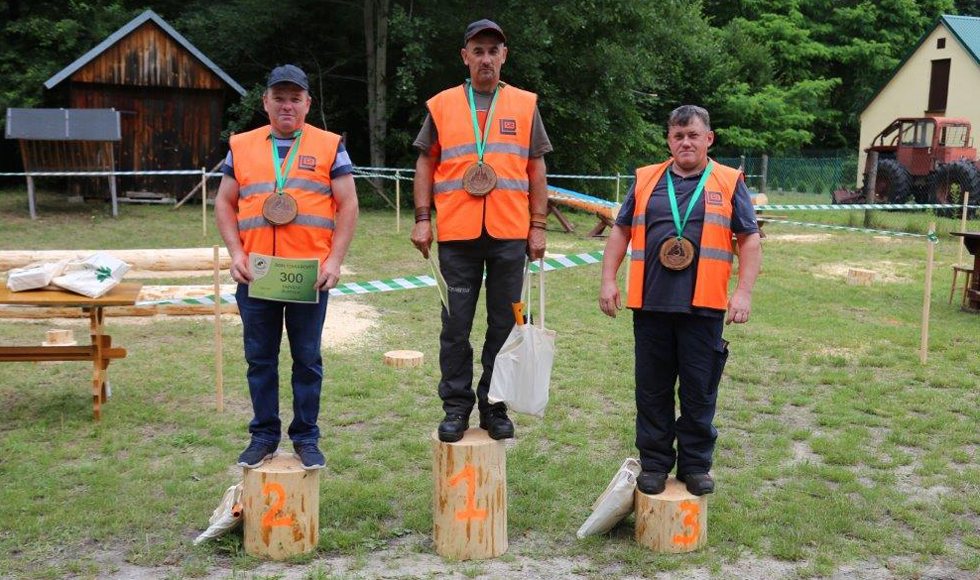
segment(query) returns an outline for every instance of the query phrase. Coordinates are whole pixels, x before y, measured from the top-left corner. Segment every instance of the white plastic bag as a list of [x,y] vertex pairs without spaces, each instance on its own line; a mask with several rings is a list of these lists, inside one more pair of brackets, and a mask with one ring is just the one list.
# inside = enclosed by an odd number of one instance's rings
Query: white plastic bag
[[[539,302],[540,310],[539,325],[527,324],[516,324],[495,359],[488,397],[490,403],[504,402],[509,410],[542,418],[549,398],[550,379],[554,356],[556,332],[545,328],[544,301],[544,264],[542,259],[539,265]],[[531,320],[530,271],[525,268],[525,288],[527,295],[528,319]]]
[[240,482],[228,488],[224,494],[220,503],[213,513],[209,520],[209,527],[192,541],[196,546],[207,539],[217,537],[229,531],[241,522],[241,510],[240,501],[244,483]]
[[7,287],[13,292],[23,291],[43,288],[49,284],[53,278],[61,275],[68,263],[68,259],[54,262],[35,262],[23,267],[10,270],[7,280]]
[[130,265],[108,254],[102,253],[97,253],[80,260],[76,260],[69,263],[63,274],[53,279],[52,283],[64,289],[93,298],[97,298],[103,295],[116,286],[130,269]]
[[617,472],[610,483],[592,506],[593,511],[577,532],[576,536],[581,540],[590,535],[605,533],[610,530],[619,522],[630,514],[634,508],[634,493],[636,486],[636,480],[641,470],[639,460],[632,458],[627,458]]

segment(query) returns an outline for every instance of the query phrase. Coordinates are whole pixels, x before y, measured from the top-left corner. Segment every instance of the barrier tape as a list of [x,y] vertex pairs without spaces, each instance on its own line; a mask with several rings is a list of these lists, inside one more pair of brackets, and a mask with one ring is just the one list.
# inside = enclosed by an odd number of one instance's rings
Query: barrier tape
[[[861,210],[907,210],[930,209],[963,209],[963,204],[794,204],[790,205],[780,204],[764,204],[754,206],[757,211],[775,210],[782,211],[797,211],[820,210],[842,211]],[[974,205],[968,205],[969,208],[976,208],[980,206]]]
[[814,223],[786,220],[770,219],[766,218],[766,223],[774,223],[834,230],[867,233],[897,237],[925,238],[934,243],[938,243],[939,239],[938,235],[933,232],[926,234],[921,234],[883,230],[870,229],[847,226]]
[[[437,286],[436,280],[430,276],[422,275],[364,282],[352,282],[339,285],[329,291],[329,296],[350,296],[431,287]],[[581,266],[595,264],[601,262],[603,251],[599,251],[553,258],[545,258],[545,272]],[[214,294],[208,296],[195,298],[173,299],[142,301],[137,302],[136,306],[179,304],[188,305],[214,305]],[[219,295],[222,304],[236,304],[235,294],[226,293]],[[530,264],[530,271],[535,274],[539,271],[538,262]]]

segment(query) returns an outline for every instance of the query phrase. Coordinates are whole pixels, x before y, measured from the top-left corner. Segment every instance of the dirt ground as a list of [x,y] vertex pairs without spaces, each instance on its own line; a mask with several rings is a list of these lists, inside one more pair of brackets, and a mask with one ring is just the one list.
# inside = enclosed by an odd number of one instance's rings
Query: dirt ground
[[[264,563],[246,573],[238,572],[233,578],[275,578],[283,580],[304,580],[308,578],[339,578],[355,580],[386,580],[418,578],[456,580],[479,578],[493,579],[506,578],[553,580],[586,580],[598,578],[616,578],[620,580],[709,580],[721,578],[728,580],[794,579],[807,562],[786,562],[746,555],[736,562],[722,565],[720,572],[712,575],[707,568],[690,568],[648,576],[630,575],[618,566],[601,566],[584,557],[539,557],[546,548],[541,539],[530,536],[511,538],[509,550],[503,557],[491,560],[463,562],[448,562],[433,553],[429,538],[416,535],[410,535],[391,542],[385,548],[358,556],[339,555],[320,558],[304,564]],[[165,580],[179,576],[183,570],[178,567],[165,567],[144,568],[126,563],[120,551],[102,551],[97,558],[105,573],[104,578],[115,580]],[[896,570],[910,563],[897,558],[889,562],[865,562],[841,567],[829,580],[887,580],[910,577]],[[952,566],[937,563],[922,568],[916,578],[939,580],[976,580],[975,574],[962,571]],[[230,565],[218,562],[199,577],[205,580],[223,580],[232,577]]]

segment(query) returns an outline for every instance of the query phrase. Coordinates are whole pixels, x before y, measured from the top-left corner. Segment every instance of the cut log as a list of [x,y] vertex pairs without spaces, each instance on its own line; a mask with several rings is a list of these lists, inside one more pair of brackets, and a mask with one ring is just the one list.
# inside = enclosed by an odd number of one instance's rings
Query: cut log
[[635,497],[635,538],[638,543],[656,552],[680,553],[694,551],[704,546],[707,541],[707,496],[695,496],[687,491],[685,485],[674,477],[670,477],[667,482],[665,491],[657,495],[647,495],[637,489]]
[[411,350],[395,350],[384,353],[384,362],[388,365],[397,368],[419,367],[423,364],[424,356],[422,352]]
[[871,286],[874,278],[875,272],[871,270],[856,268],[849,268],[847,275],[847,283],[850,285],[854,285]]
[[433,542],[437,553],[442,557],[457,560],[487,559],[502,555],[508,550],[506,460],[504,442],[491,439],[485,430],[474,427],[468,430],[460,442],[446,443],[440,441],[436,432],[432,433],[434,492],[434,527]]
[[[32,262],[84,258],[98,252],[106,253],[130,264],[134,269],[159,271],[182,270],[211,270],[213,266],[212,248],[181,248],[177,249],[69,250],[12,250],[0,251],[0,273],[14,268],[24,266]],[[225,248],[221,248],[220,268],[225,269],[230,268],[230,256]]]
[[46,332],[46,340],[42,342],[42,346],[76,346],[77,344],[73,335],[73,330],[69,329],[51,329]]
[[318,544],[319,528],[319,470],[308,471],[303,469],[298,459],[292,453],[284,452],[254,469],[244,469],[244,484],[241,498],[244,520],[244,542],[246,553],[257,558],[280,560],[314,550]]

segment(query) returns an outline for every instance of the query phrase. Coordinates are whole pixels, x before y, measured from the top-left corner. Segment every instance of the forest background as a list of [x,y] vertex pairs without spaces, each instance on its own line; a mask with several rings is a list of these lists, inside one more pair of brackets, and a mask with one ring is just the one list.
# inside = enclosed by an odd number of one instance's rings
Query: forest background
[[[19,0],[0,0],[0,108],[45,106],[43,82],[144,10],[151,8],[248,90],[246,97],[231,105],[225,119],[227,134],[262,124],[260,98],[269,69],[279,64],[295,63],[309,73],[314,101],[308,122],[344,134],[355,165],[408,167],[415,164],[411,144],[425,115],[424,100],[467,77],[458,52],[466,23],[487,16],[500,24],[508,36],[509,56],[501,75],[506,82],[539,93],[541,112],[555,149],[548,159],[550,169],[583,174],[623,171],[665,155],[664,120],[676,105],[695,102],[709,109],[717,133],[716,156],[759,153],[816,156],[856,151],[859,111],[920,37],[941,14],[980,15],[980,0],[672,0],[641,2],[630,0],[488,0],[484,2],[397,0],[203,0],[26,2]],[[0,169],[15,170],[16,156],[4,156]]]

